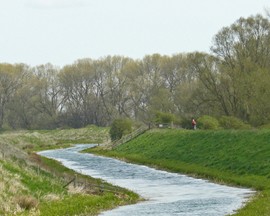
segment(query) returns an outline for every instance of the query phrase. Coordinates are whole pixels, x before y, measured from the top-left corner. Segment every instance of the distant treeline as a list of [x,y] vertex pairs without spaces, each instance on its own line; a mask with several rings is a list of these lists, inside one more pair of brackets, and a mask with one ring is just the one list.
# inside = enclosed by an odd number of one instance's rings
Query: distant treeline
[[224,27],[214,36],[210,54],[197,52],[176,54],[172,56],[164,56],[159,54],[147,55],[143,59],[137,60],[121,56],[108,56],[97,60],[89,59],[80,59],[70,65],[59,68],[49,64],[33,67],[23,64],[0,64],[0,128],[20,128],[33,129],[67,127],[81,127],[91,124],[102,126],[109,125],[115,118],[126,117],[146,123],[152,121],[156,112],[170,113],[175,115],[179,121],[203,115],[220,116],[234,116],[252,125],[257,126],[270,123],[270,22],[269,18],[258,15],[239,19],[229,27]]

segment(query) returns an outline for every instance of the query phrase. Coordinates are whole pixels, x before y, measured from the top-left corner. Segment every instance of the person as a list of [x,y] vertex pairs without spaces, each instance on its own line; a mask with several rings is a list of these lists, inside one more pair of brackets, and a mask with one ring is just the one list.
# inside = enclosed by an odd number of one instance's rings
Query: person
[[195,131],[196,129],[196,124],[197,124],[194,118],[192,118],[192,127]]

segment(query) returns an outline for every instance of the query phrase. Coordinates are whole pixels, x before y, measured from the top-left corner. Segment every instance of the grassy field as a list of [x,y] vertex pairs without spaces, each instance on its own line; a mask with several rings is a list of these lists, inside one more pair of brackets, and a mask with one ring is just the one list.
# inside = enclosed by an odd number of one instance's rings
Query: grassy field
[[[81,215],[97,215],[99,212],[119,206],[134,203],[140,199],[138,195],[124,189],[110,185],[100,180],[78,174],[64,167],[58,162],[38,156],[33,152],[44,149],[65,147],[75,143],[106,143],[108,140],[108,128],[98,128],[93,126],[88,128],[63,130],[43,131],[27,131],[7,132],[0,134],[0,215],[42,215],[46,216]],[[66,187],[63,187],[76,176],[76,185],[74,182]],[[100,190],[100,185],[105,190]]]
[[236,215],[243,216],[266,216],[270,215],[270,131],[266,130],[228,131],[229,130],[206,131],[192,131],[172,129],[163,129],[161,130],[152,130],[125,144],[118,147],[112,151],[96,149],[91,151],[96,153],[119,158],[154,167],[181,173],[185,173],[192,176],[208,179],[219,183],[231,185],[242,186],[252,188],[259,192],[249,201],[245,207],[238,211]]

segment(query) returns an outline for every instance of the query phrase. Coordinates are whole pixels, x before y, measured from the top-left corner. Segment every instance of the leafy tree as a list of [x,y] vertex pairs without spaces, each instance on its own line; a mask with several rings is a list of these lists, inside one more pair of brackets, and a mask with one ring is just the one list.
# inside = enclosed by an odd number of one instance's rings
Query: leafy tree
[[107,111],[108,115],[111,119],[110,120],[118,116],[125,116],[129,117],[130,104],[130,100],[129,95],[127,82],[129,70],[129,64],[133,62],[131,59],[119,56],[109,56],[102,61],[106,75],[106,96],[102,98],[106,104]]
[[[157,90],[157,92],[151,97],[149,101],[149,105],[148,105],[150,110],[152,111],[154,110],[158,110],[162,112],[173,112],[175,108],[174,106],[170,92],[166,89],[164,88],[160,88],[162,89]],[[162,97],[162,101],[161,99]]]
[[147,123],[154,119],[156,112],[163,113],[170,113],[181,118],[183,127],[189,126],[191,116],[227,116],[236,118],[255,126],[266,125],[270,123],[270,23],[269,19],[259,15],[239,19],[229,26],[221,29],[214,37],[211,53],[201,53],[197,52],[164,56],[159,54],[147,55],[142,59],[135,60],[121,56],[108,56],[96,60],[90,59],[80,59],[60,69],[50,64],[42,65],[32,68],[22,64],[0,64],[0,127],[6,126],[14,128],[53,128],[61,126],[82,127],[91,124],[102,126],[107,126],[116,118],[129,118]]
[[3,126],[7,111],[7,107],[8,105],[12,100],[18,88],[21,86],[25,76],[27,76],[28,68],[28,66],[21,64],[12,65],[10,64],[0,64],[0,128],[4,127]]
[[[195,52],[188,55],[190,67],[195,73],[196,77],[190,85],[193,86],[188,88],[191,90],[189,106],[190,106],[192,113],[201,114],[207,114],[213,112],[218,109],[223,111],[227,116],[231,111],[231,103],[229,103],[226,93],[227,88],[224,87],[221,81],[223,79],[218,67],[218,59],[214,56],[205,53],[201,53]],[[199,111],[202,113],[197,113]]]
[[[34,108],[33,103],[36,99],[36,90],[35,86],[37,81],[33,74],[29,74],[29,75],[23,82],[21,87],[17,89],[11,101],[9,102],[7,107],[8,109],[7,115],[6,119],[9,126],[14,129],[21,128],[29,129],[33,129],[33,125],[37,119],[37,117],[40,113]],[[37,126],[38,122],[36,122]]]
[[[32,69],[34,78],[32,80],[32,86],[31,88],[34,95],[31,100],[31,105],[36,111],[36,120],[40,120],[34,124],[41,125],[42,128],[55,128],[59,126],[58,118],[59,114],[64,108],[64,102],[65,98],[63,96],[62,88],[59,82],[59,73],[60,69],[50,64],[40,65]],[[38,128],[38,126],[34,126]]]
[[125,135],[129,133],[131,133],[132,129],[132,121],[129,119],[115,119],[112,124],[109,132],[112,141],[116,140],[121,139],[123,135]]
[[[257,124],[263,119],[264,122],[269,120],[269,113],[267,110],[270,101],[266,102],[261,93],[268,88],[270,68],[270,21],[260,15],[245,18],[241,18],[239,19],[229,27],[225,27],[214,37],[214,44],[211,49],[216,56],[220,60],[219,65],[219,70],[222,75],[222,79],[220,79],[220,85],[224,85],[224,90],[229,106],[226,113],[227,114],[233,115],[247,121]],[[262,82],[260,78],[262,74],[265,74],[264,78],[267,82]],[[260,104],[262,113],[258,112],[257,104]]]
[[270,114],[269,109],[270,103],[267,99],[270,80],[270,65],[269,61],[270,57],[270,21],[260,15],[252,16],[246,19],[241,18],[228,27],[224,27],[214,38],[214,43],[211,49],[212,55],[204,53],[192,53],[188,56],[190,60],[189,66],[195,73],[198,80],[197,87],[192,93],[191,101],[197,109],[197,114],[223,115],[232,116],[239,118],[254,125],[269,122]]
[[93,85],[94,75],[93,63],[91,59],[81,60],[76,62],[72,65],[66,66],[60,71],[59,77],[60,87],[62,91],[64,101],[65,113],[64,117],[70,120],[70,122],[76,123],[76,127],[82,127],[87,125],[93,123],[93,111],[92,106],[95,102],[91,100],[94,96]]

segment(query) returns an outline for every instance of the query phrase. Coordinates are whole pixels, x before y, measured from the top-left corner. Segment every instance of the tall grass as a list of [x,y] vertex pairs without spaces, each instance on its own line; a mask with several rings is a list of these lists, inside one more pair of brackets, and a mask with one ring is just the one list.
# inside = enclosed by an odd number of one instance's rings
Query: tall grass
[[75,129],[55,130],[21,131],[11,131],[0,134],[0,143],[6,143],[11,144],[16,147],[22,149],[27,152],[39,151],[45,149],[49,149],[66,147],[72,144],[81,143],[105,143],[109,141],[109,137],[108,128],[101,128],[94,126],[90,126],[86,128]]
[[[48,216],[63,215],[95,215],[102,211],[110,209],[121,205],[135,203],[140,199],[138,195],[129,191],[115,187],[118,193],[105,191],[97,192],[93,189],[75,188],[72,192],[71,187],[64,187],[68,181],[76,175],[81,180],[86,183],[93,184],[99,184],[101,180],[77,174],[73,171],[66,168],[56,161],[40,157],[32,152],[44,149],[63,147],[78,143],[99,143],[108,141],[108,128],[98,128],[90,125],[89,127],[80,129],[57,130],[47,131],[27,131],[7,132],[0,135],[0,215],[44,215]],[[108,184],[103,182],[101,183],[105,186]]]

